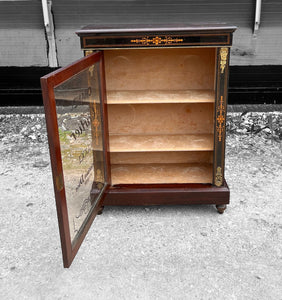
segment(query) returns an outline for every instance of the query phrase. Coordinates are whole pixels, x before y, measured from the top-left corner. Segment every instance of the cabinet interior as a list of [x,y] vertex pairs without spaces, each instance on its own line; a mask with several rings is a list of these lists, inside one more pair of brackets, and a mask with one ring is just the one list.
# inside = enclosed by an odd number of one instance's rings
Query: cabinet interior
[[215,91],[215,48],[167,48],[163,49],[134,49],[104,50],[108,111],[110,156],[111,160],[111,173],[112,185],[121,184],[178,183],[212,183],[212,170],[214,143],[214,113]]

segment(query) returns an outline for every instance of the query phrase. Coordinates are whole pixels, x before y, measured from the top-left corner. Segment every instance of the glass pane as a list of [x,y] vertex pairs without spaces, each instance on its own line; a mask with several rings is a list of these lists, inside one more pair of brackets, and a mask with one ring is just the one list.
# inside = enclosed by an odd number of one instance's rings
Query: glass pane
[[82,230],[86,221],[92,210],[95,206],[105,186],[105,172],[103,148],[102,121],[102,108],[99,87],[99,63],[97,63],[75,75],[58,86],[54,88],[56,104],[59,135],[61,150],[64,180],[70,232],[72,244],[74,244],[76,238]]

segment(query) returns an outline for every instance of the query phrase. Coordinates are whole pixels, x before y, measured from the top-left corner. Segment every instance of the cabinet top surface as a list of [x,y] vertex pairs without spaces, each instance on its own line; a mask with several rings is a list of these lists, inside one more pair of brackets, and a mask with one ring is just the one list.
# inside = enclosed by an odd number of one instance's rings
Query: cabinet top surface
[[175,31],[173,32],[197,31],[195,32],[202,31],[216,31],[231,32],[235,31],[237,27],[221,23],[222,24],[200,24],[202,23],[197,24],[179,23],[178,24],[174,23],[175,24],[94,24],[86,26],[76,32],[79,35],[89,34],[110,33],[123,33],[130,32],[134,33],[151,32],[170,32]]

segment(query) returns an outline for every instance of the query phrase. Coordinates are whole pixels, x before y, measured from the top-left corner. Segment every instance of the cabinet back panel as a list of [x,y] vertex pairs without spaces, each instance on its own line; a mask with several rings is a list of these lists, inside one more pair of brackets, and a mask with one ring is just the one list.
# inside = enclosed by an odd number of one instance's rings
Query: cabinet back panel
[[214,89],[215,61],[215,48],[172,48],[168,49],[132,49],[104,50],[106,83],[107,89],[112,91],[125,90],[176,90],[199,89]]
[[113,105],[108,105],[108,111],[109,131],[110,135],[143,134],[213,134],[214,120],[213,121],[214,112],[214,103],[206,103],[204,104],[135,104]]
[[175,163],[213,163],[213,151],[202,151],[200,152],[190,151],[187,152],[146,152],[132,153],[134,152],[128,153],[110,153],[110,159],[112,164],[153,164],[160,163],[164,164]]

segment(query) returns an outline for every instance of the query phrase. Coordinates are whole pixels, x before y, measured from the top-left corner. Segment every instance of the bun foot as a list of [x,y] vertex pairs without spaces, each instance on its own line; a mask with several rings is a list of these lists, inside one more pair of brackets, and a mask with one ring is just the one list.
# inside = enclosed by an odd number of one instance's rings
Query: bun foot
[[220,204],[222,205],[216,205],[216,208],[219,214],[223,214],[227,206],[224,204]]
[[101,206],[99,209],[97,214],[100,215],[103,213],[104,206]]

